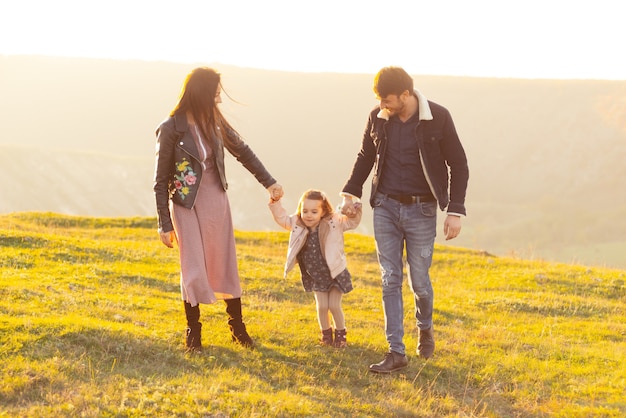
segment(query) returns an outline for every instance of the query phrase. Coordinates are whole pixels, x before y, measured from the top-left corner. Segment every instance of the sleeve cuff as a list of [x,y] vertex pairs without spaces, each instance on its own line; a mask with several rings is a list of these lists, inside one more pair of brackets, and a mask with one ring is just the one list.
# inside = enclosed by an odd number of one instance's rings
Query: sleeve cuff
[[463,218],[466,216],[463,214],[452,212],[447,212],[447,215],[457,216]]
[[352,194],[346,192],[342,192],[341,191],[340,196],[345,197],[351,197],[353,200],[360,201],[360,198]]

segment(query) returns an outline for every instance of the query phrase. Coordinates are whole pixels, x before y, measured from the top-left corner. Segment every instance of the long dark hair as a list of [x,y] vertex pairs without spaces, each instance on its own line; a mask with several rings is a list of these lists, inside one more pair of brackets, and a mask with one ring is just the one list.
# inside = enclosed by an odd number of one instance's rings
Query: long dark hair
[[177,105],[169,115],[172,116],[189,112],[192,116],[196,124],[200,129],[203,137],[208,141],[212,141],[217,127],[221,129],[222,133],[226,134],[225,130],[236,132],[223,116],[218,107],[215,101],[216,95],[221,87],[221,74],[214,69],[207,67],[199,67],[192,70],[186,77],[183,84]]

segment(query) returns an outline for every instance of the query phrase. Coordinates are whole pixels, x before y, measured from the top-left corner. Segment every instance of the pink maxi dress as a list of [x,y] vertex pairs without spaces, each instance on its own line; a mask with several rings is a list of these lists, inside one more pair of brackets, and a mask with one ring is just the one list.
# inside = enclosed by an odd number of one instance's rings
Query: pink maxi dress
[[191,130],[202,160],[203,171],[194,206],[191,210],[172,203],[173,223],[178,241],[181,271],[181,287],[182,299],[194,306],[200,303],[209,304],[218,300],[238,298],[242,293],[238,271],[233,225],[228,197],[221,184],[212,156],[212,150],[208,144],[201,139],[200,133],[193,124]]

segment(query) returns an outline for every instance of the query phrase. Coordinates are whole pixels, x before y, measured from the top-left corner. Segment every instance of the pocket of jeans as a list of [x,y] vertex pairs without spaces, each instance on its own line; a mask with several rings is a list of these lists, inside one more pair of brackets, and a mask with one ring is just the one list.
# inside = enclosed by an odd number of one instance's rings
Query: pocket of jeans
[[372,200],[372,206],[374,207],[378,207],[382,206],[382,204],[385,198],[385,196],[378,192],[376,192]]
[[437,206],[436,207],[436,202],[424,202],[426,203],[421,203],[421,211],[424,216],[428,217],[432,217],[436,216]]

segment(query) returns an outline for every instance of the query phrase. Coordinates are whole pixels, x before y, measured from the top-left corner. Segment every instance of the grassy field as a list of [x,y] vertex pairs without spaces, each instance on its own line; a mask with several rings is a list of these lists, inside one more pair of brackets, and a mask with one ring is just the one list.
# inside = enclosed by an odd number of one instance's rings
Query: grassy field
[[297,272],[281,278],[288,234],[281,232],[236,232],[243,294],[244,318],[258,348],[249,351],[230,342],[224,303],[202,306],[204,352],[186,355],[183,347],[184,313],[180,297],[176,250],[166,249],[158,239],[153,218],[83,218],[44,213],[19,213],[0,216],[0,417],[137,417],[141,416],[220,417],[616,417],[626,416],[626,271],[493,257],[489,254],[452,247],[437,247],[432,272],[435,294],[435,329],[438,349],[428,362],[415,357],[416,338],[412,298],[405,286],[406,338],[410,366],[399,373],[387,376],[369,374],[366,366],[381,359],[387,348],[384,337],[378,269],[373,240],[367,236],[346,234],[349,265],[356,289],[344,297],[349,347],[343,350],[319,347],[313,296],[302,291]]

